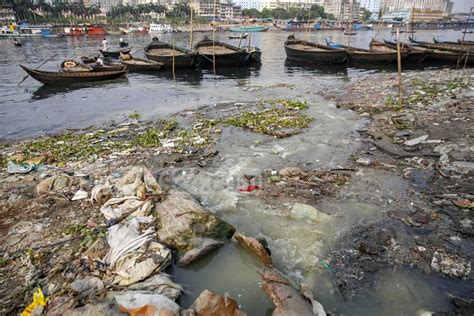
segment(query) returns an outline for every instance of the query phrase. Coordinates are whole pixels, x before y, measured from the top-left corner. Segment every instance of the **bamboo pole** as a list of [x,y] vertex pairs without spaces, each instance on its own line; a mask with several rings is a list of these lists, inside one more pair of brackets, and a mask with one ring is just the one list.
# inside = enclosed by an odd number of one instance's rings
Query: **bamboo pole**
[[190,6],[190,11],[191,9],[190,16],[190,35],[189,48],[192,49],[193,41],[193,8],[194,7]]
[[401,58],[400,39],[400,30],[398,26],[396,30],[397,42],[397,58],[398,72],[398,76],[399,96],[399,110],[401,110],[403,105],[402,102],[402,83],[401,64]]
[[216,0],[214,0],[213,7],[213,12],[214,20],[212,37],[213,45],[213,69],[214,77],[216,74],[216,66],[215,49],[215,39],[216,21]]
[[[460,50],[461,50],[457,63],[456,68],[459,68],[459,65],[462,61],[462,55],[465,39],[466,34],[469,23],[470,25],[470,20],[472,15],[473,9],[474,7],[471,7],[469,15],[467,19],[465,28],[463,33],[461,45]],[[469,54],[470,50],[468,50],[466,54],[465,59],[464,68],[466,67],[469,56]]]
[[173,80],[176,80],[175,69],[175,51],[176,53],[175,48],[175,38],[173,35],[173,49],[172,62],[172,66]]

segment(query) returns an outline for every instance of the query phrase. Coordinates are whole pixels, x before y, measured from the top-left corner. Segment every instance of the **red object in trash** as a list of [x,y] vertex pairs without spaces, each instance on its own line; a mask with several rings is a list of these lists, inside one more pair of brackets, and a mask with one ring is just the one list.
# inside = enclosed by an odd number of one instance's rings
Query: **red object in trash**
[[247,187],[239,189],[240,192],[251,192],[255,190],[260,189],[259,186],[255,185],[248,185]]

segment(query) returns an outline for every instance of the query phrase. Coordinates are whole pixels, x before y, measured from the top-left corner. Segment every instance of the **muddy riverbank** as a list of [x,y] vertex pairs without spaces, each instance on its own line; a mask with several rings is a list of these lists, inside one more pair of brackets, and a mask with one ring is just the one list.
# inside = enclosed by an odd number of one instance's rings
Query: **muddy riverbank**
[[[271,314],[274,309],[321,313],[318,302],[330,313],[368,315],[415,313],[424,311],[448,313],[472,311],[473,288],[471,272],[472,258],[473,157],[474,153],[472,140],[473,70],[441,70],[404,73],[405,99],[402,108],[397,108],[396,76],[391,73],[374,74],[361,81],[350,82],[325,91],[327,101],[309,92],[295,94],[290,85],[278,86],[292,95],[292,99],[261,99],[243,102],[226,102],[183,111],[175,116],[157,121],[144,121],[137,112],[120,123],[46,137],[2,144],[0,203],[2,217],[1,270],[1,313],[19,312],[31,302],[33,294],[39,287],[49,299],[45,312],[99,310],[104,314],[127,310],[129,295],[146,291],[163,296],[168,310],[174,312],[180,308],[196,313],[219,305],[219,300],[203,290],[207,289],[220,295],[227,293],[237,303],[229,308],[253,315]],[[137,219],[136,235],[147,237],[144,243],[120,256],[113,241],[114,231],[131,225]],[[235,230],[256,240],[249,245],[230,238]],[[271,264],[287,276],[263,270],[268,261],[265,253],[270,254]],[[280,295],[289,290],[297,300],[288,304]],[[156,186],[149,174],[132,166],[146,166],[157,181]],[[287,284],[286,278],[295,283],[285,290],[274,284]],[[162,276],[152,287],[147,283],[154,275]],[[165,278],[163,273],[170,273],[171,280]]]

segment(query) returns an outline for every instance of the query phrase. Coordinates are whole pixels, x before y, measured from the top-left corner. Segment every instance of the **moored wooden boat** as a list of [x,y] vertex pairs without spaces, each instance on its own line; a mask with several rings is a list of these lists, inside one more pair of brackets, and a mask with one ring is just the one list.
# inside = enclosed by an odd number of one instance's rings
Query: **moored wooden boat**
[[119,78],[126,75],[127,70],[113,71],[104,72],[84,71],[75,72],[49,71],[45,71],[29,68],[23,65],[20,65],[29,75],[38,81],[44,84],[51,85],[65,85],[77,83],[91,82],[105,80],[109,80]]
[[345,62],[347,57],[345,49],[334,48],[327,46],[301,40],[297,40],[294,36],[289,36],[286,41],[284,45],[286,54],[288,59],[293,60],[301,61],[311,63],[329,63],[333,64]]
[[[412,47],[414,46],[407,46],[410,50],[409,54],[413,54],[413,52],[423,52],[424,56],[419,61],[428,61],[446,64],[452,65],[456,65],[459,61],[463,63],[467,60],[467,64],[471,64],[474,63],[474,55],[469,52],[460,52],[462,51],[455,52],[447,50],[443,50],[428,48],[420,46]],[[396,42],[384,40],[385,44],[392,47],[396,47]]]
[[377,51],[373,50],[354,47],[350,46],[340,45],[345,49],[348,56],[349,61],[353,63],[388,63],[393,62],[397,60],[397,51],[392,50],[390,51]]
[[147,59],[158,62],[162,63],[165,68],[171,69],[174,63],[174,68],[191,68],[196,66],[197,53],[193,51],[186,50],[158,40],[157,38],[154,38],[152,42],[144,48],[144,52]]
[[474,41],[469,41],[465,40],[463,41],[459,39],[458,41],[441,41],[439,40],[435,37],[433,37],[433,42],[436,44],[448,45],[452,45],[456,47],[461,46],[467,46],[474,45]]
[[85,66],[86,66],[90,67],[93,71],[98,72],[105,72],[114,71],[127,70],[126,66],[120,63],[112,62],[106,62],[103,64],[99,64],[95,61],[97,61],[97,57],[94,57],[82,56],[81,59]]
[[[155,71],[159,69],[163,66],[163,63],[145,59],[134,57],[130,55],[121,56],[122,60],[123,61],[121,61],[123,65],[127,66],[128,70],[131,71]],[[124,57],[129,56],[129,58]]]
[[119,58],[121,53],[124,54],[129,54],[131,50],[131,48],[123,48],[125,49],[114,50],[116,51],[111,50],[107,50],[99,49],[100,52],[104,57]]
[[435,50],[441,50],[448,51],[456,53],[469,51],[473,52],[474,50],[474,46],[470,45],[462,45],[462,46],[458,44],[457,45],[447,44],[440,44],[432,43],[424,41],[420,41],[416,40],[411,37],[409,37],[410,41],[415,44],[421,47],[422,47]]
[[[203,37],[205,38],[195,45],[195,49],[198,54],[198,64],[201,66],[213,65],[215,59],[216,66],[238,66],[247,65],[255,61],[250,56],[250,51],[245,48],[241,48],[225,43],[217,41],[213,41],[207,37]],[[261,51],[257,48],[253,48],[258,51]]]
[[[400,47],[402,59],[406,62],[417,62],[422,61],[426,57],[426,53],[422,50],[414,49],[408,46],[401,43]],[[370,50],[377,51],[386,51],[397,52],[397,43],[386,41],[382,42],[372,39],[369,45]],[[388,42],[391,44],[386,43]]]

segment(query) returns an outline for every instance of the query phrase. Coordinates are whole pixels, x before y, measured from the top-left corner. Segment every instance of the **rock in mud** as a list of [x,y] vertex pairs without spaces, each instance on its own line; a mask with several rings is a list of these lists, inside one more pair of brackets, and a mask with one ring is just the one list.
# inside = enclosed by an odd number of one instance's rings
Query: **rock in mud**
[[272,260],[267,250],[262,243],[257,240],[253,238],[249,237],[243,235],[238,232],[237,231],[234,235],[235,239],[251,252],[258,257],[263,264],[268,267],[272,267]]
[[434,254],[431,262],[431,266],[433,270],[452,276],[460,278],[468,278],[471,272],[471,263],[467,260],[457,255],[447,253],[447,252],[441,249],[437,249]]
[[171,248],[177,250],[179,255],[178,264],[182,265],[186,265],[206,254],[216,248],[222,245],[223,241],[231,238],[235,232],[235,228],[231,225],[225,222],[207,210],[198,203],[188,194],[184,192],[175,190],[171,190],[165,200],[160,204],[155,207],[155,213],[158,238],[162,243]]
[[247,314],[239,310],[236,301],[231,298],[227,295],[222,296],[207,290],[204,290],[195,301],[190,308],[194,311],[196,316],[244,316]]
[[272,314],[274,316],[308,316],[312,315],[325,316],[326,314],[320,304],[314,300],[311,292],[305,287],[303,292],[305,296],[293,286],[280,272],[275,269],[265,269],[259,273],[263,280],[261,287],[264,291],[273,301],[276,307]]

